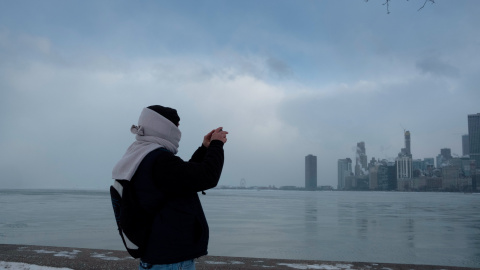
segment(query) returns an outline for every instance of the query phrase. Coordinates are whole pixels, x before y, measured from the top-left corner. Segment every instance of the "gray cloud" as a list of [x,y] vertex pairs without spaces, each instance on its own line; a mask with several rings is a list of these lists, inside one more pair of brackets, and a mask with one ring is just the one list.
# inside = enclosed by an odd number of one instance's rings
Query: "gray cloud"
[[266,61],[267,66],[269,69],[276,77],[281,78],[287,78],[292,76],[293,72],[289,65],[280,59],[273,57],[268,57]]
[[443,77],[458,77],[460,73],[458,68],[439,58],[440,57],[430,56],[417,61],[416,66],[418,68],[422,71],[422,73],[430,74]]

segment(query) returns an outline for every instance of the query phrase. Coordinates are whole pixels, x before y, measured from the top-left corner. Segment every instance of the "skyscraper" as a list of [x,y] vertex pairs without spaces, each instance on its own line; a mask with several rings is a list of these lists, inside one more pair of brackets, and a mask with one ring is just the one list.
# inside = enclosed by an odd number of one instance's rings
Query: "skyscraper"
[[317,157],[313,155],[310,154],[305,157],[305,189],[310,190],[315,190],[317,187]]
[[405,144],[405,148],[402,148],[401,151],[396,159],[396,170],[397,168],[396,177],[398,179],[408,179],[412,178],[412,156],[410,146],[410,132],[405,130],[404,134]]
[[338,177],[337,190],[341,190],[345,189],[345,180],[347,176],[351,176],[352,174],[352,161],[349,157],[345,159],[339,159],[337,165],[338,163]]
[[364,142],[359,142],[358,144],[357,142],[356,156],[355,175],[357,176],[366,175],[367,169],[367,157],[366,153],[365,144]]
[[475,161],[477,169],[480,165],[480,113],[469,115],[468,116],[468,127],[469,147],[469,151],[470,159]]
[[399,156],[406,156],[412,158],[411,149],[411,144],[410,133],[409,131],[405,131],[404,134],[404,138],[405,148],[402,148],[400,153]]
[[405,147],[407,156],[412,157],[411,150],[410,137],[410,133],[409,131],[405,131],[404,135],[405,139]]
[[369,189],[372,190],[388,190],[389,175],[388,174],[388,167],[387,162],[379,162],[369,168]]
[[401,157],[397,157],[396,160],[397,175],[397,179],[411,179],[412,177],[412,158],[407,156],[403,156]]
[[469,155],[469,135],[467,134],[462,136],[462,155],[465,156]]

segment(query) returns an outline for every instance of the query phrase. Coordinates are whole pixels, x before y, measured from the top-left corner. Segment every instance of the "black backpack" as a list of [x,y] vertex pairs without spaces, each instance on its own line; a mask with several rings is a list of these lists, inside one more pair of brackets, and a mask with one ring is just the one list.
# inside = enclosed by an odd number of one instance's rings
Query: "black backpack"
[[125,247],[129,254],[134,258],[140,258],[143,254],[151,230],[152,222],[152,215],[141,209],[133,189],[133,184],[127,180],[115,180],[113,185],[110,188],[110,192],[114,214],[119,232]]

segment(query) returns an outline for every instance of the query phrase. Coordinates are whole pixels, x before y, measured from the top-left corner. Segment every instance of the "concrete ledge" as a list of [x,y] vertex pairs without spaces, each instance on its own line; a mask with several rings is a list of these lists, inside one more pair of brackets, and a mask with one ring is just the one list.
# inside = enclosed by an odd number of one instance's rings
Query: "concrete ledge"
[[[120,270],[125,269],[138,269],[138,260],[131,258],[126,251],[90,249],[63,247],[53,247],[22,245],[6,245],[0,244],[0,261],[24,263],[43,266],[63,268],[68,268],[77,270],[90,269],[116,269]],[[443,266],[400,264],[376,263],[350,262],[337,262],[327,261],[305,260],[264,259],[256,258],[205,256],[196,260],[196,269],[200,270],[225,269],[325,269],[330,270],[339,269],[358,270],[362,269],[375,270],[463,270],[475,268]]]

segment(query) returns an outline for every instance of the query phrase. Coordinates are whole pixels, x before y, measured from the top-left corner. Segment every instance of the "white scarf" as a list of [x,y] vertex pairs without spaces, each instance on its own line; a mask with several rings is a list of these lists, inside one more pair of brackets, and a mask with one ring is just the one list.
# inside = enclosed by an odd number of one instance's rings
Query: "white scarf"
[[179,142],[181,138],[181,133],[177,126],[169,120],[158,113],[148,108],[144,108],[139,118],[138,126],[133,125],[131,128],[131,132],[136,135],[136,141],[129,147],[124,155],[115,166],[112,172],[112,178],[120,180],[131,180],[140,163],[147,154],[156,149],[162,147],[175,154],[178,152]]

